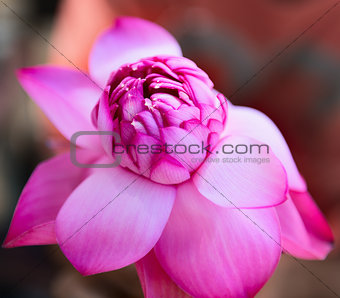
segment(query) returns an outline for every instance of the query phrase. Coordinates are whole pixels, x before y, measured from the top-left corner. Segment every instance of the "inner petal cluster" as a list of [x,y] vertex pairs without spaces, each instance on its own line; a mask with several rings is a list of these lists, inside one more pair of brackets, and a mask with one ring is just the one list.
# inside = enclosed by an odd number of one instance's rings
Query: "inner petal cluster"
[[[146,58],[134,63],[124,65],[112,73],[103,96],[93,112],[95,123],[100,130],[108,128],[101,123],[111,122],[110,129],[118,134],[121,139],[118,143],[113,137],[108,153],[114,156],[120,154],[122,158],[121,166],[126,167],[157,182],[167,184],[175,184],[187,180],[207,156],[209,152],[208,148],[212,148],[218,140],[226,119],[226,111],[213,90],[213,84],[206,73],[199,69],[195,63],[188,59],[181,57],[167,57]],[[107,119],[103,122],[103,113]]]

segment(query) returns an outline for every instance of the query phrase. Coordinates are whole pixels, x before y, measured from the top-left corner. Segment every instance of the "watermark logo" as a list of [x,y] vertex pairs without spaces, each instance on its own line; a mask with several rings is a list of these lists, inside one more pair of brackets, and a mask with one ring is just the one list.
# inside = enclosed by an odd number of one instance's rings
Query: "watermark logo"
[[77,157],[77,140],[79,137],[86,136],[112,136],[114,141],[114,143],[119,143],[121,142],[121,138],[119,134],[115,132],[111,131],[80,131],[75,133],[71,136],[70,143],[70,158],[72,163],[76,166],[82,168],[113,168],[118,166],[121,164],[122,156],[117,154],[115,156],[115,161],[112,163],[106,164],[95,164],[97,163],[86,164],[78,162]]
[[[122,144],[120,135],[118,133],[111,131],[81,131],[74,133],[71,137],[70,154],[71,162],[76,166],[82,168],[113,168],[119,166],[121,163],[123,154],[135,154],[140,155],[151,154],[155,155],[166,154],[172,154],[181,155],[186,154],[193,155],[190,162],[200,164],[204,162],[215,163],[251,163],[259,165],[270,162],[269,154],[270,152],[270,147],[266,144],[231,144],[229,143],[219,146],[219,150],[213,150],[210,145],[205,144],[203,141],[199,144],[180,144],[182,143],[172,144],[165,143],[163,144]],[[114,162],[110,163],[94,163],[88,164],[82,163],[77,160],[77,140],[84,136],[99,136],[102,138],[108,137],[112,143],[112,154],[114,157]]]

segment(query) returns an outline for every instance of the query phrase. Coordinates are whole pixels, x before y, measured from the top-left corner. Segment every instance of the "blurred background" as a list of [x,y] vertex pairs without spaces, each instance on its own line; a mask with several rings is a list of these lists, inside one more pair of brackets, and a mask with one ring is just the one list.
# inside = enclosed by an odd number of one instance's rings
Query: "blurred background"
[[[87,60],[91,45],[99,32],[110,25],[117,15],[139,16],[153,21],[167,28],[179,41],[185,56],[192,59],[209,74],[217,89],[225,94],[233,103],[254,107],[266,113],[278,126],[287,140],[300,171],[307,181],[311,193],[329,220],[336,239],[335,249],[325,261],[301,261],[304,265],[336,292],[340,293],[340,40],[340,5],[323,15],[337,1],[323,0],[162,0],[1,0],[0,6],[0,241],[4,239],[20,192],[32,171],[38,162],[65,148],[65,142],[17,83],[14,69],[25,66],[48,63],[71,66],[65,57],[83,70],[87,71]],[[0,297],[143,297],[134,267],[89,277],[83,277],[75,270],[54,246],[0,249]],[[257,297],[332,297],[335,296],[309,272],[289,257],[283,256],[277,271]],[[291,42],[309,28],[295,43]],[[290,44],[288,48],[280,54]]]

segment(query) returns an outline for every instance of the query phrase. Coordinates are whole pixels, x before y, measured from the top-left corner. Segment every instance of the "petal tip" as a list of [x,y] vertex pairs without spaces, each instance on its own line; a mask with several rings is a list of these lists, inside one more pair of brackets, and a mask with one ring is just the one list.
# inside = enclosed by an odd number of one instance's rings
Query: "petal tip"
[[11,241],[8,241],[7,238],[6,236],[6,238],[2,244],[1,247],[7,249],[7,248],[11,248],[13,246],[10,245]]
[[16,69],[15,73],[18,80],[21,82],[21,81],[25,75],[29,75],[35,67],[26,67],[22,68]]

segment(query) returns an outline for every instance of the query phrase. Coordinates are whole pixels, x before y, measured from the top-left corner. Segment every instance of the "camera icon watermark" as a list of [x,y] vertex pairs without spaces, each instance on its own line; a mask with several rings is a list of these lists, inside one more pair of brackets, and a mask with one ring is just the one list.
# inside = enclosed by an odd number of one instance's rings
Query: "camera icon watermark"
[[121,142],[121,138],[119,134],[115,132],[111,131],[80,131],[75,133],[71,136],[70,143],[70,157],[72,164],[73,164],[78,167],[83,168],[113,168],[118,166],[121,164],[122,156],[120,155],[115,155],[115,159],[113,163],[93,163],[87,164],[78,162],[77,157],[77,139],[82,136],[108,136],[113,137],[113,139],[115,143],[119,143]]

